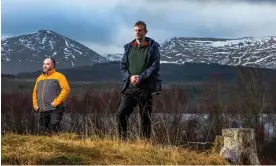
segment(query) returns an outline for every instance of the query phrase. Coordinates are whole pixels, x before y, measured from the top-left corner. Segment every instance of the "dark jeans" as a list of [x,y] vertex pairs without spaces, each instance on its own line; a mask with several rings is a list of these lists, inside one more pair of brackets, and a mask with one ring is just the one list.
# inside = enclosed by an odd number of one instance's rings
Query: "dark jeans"
[[125,90],[121,98],[119,109],[118,118],[118,127],[119,137],[125,139],[127,136],[127,130],[128,122],[127,122],[130,115],[134,110],[138,103],[139,108],[139,112],[141,119],[141,127],[142,131],[139,136],[146,138],[150,138],[151,134],[151,123],[152,103],[152,96],[150,92],[146,91],[136,88],[130,88]]
[[49,133],[47,134],[52,134],[57,132],[60,131],[60,122],[62,119],[64,111],[64,107],[60,108],[56,108],[58,109],[42,112],[40,112],[39,125],[40,133],[42,134]]

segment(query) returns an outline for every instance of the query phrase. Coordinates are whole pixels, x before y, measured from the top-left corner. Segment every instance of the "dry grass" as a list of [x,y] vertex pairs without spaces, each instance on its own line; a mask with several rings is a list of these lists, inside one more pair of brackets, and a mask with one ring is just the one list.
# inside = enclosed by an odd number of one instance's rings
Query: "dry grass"
[[89,164],[138,164],[165,165],[170,164],[177,165],[181,164],[198,165],[206,164],[210,165],[219,164],[228,164],[216,154],[201,153],[177,147],[170,146],[164,147],[140,140],[120,142],[116,139],[106,138],[91,138],[83,139],[76,135],[72,134],[62,134],[51,136],[19,135],[10,133],[2,137],[2,164],[76,164],[80,165]]

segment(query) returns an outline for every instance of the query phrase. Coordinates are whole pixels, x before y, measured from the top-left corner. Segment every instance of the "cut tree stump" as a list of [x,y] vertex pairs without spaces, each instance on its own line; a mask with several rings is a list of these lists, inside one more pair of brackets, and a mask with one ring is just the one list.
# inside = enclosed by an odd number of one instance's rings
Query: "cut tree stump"
[[223,129],[222,132],[222,136],[224,140],[222,149],[220,151],[220,156],[224,157],[230,164],[233,164],[238,165],[236,164],[243,165],[247,164],[254,165],[260,165],[260,163],[257,156],[257,151],[255,137],[254,130],[249,128],[229,128],[227,129]]
[[217,135],[214,142],[213,141],[213,146],[211,147],[211,151],[212,153],[216,153],[219,154],[221,149],[222,149],[224,140],[223,136],[219,135]]

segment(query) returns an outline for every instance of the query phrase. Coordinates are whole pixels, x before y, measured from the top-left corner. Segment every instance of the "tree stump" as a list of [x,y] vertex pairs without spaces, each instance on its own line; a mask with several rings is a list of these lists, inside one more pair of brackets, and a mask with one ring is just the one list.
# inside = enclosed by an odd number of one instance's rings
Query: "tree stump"
[[224,140],[223,136],[219,135],[217,135],[214,142],[212,147],[211,150],[212,153],[216,153],[219,154],[221,149],[222,149]]
[[222,135],[224,139],[223,147],[222,148],[220,152],[220,156],[224,157],[230,164],[233,164],[238,165],[236,164],[243,165],[247,164],[254,165],[260,165],[260,163],[257,156],[257,151],[255,137],[254,131],[253,129],[241,128],[230,128],[228,129],[223,129],[222,131]]

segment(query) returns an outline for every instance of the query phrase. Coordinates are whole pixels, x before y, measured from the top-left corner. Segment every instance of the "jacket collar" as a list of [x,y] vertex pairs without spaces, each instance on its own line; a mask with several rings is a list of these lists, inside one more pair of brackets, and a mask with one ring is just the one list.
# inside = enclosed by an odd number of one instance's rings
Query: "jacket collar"
[[149,46],[149,42],[145,39],[145,40],[141,45],[137,45],[139,44],[135,41],[137,40],[133,40],[130,44],[131,46],[136,47],[145,47]]
[[[146,36],[145,38],[145,42],[147,42],[150,47],[154,46],[155,44],[158,48],[159,47],[161,46],[155,41],[149,37]],[[124,46],[125,50],[127,50],[131,45],[132,47],[132,43],[135,42],[135,39],[129,43],[125,45]]]
[[49,76],[56,72],[56,70],[54,69],[51,70],[46,72],[41,73],[44,74],[42,75]]

